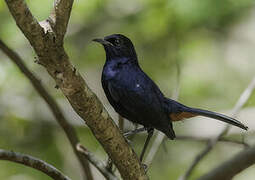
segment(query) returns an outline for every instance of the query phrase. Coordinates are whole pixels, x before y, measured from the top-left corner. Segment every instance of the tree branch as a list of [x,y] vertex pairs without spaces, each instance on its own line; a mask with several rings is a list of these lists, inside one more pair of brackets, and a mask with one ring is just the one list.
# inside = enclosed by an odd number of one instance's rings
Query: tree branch
[[69,124],[67,120],[63,114],[60,108],[53,98],[47,91],[41,83],[39,79],[27,68],[24,62],[18,54],[11,49],[0,39],[0,49],[17,65],[20,70],[29,80],[35,89],[38,93],[44,100],[49,107],[50,110],[53,114],[56,120],[60,126],[61,126],[65,133],[71,145],[74,152],[82,166],[83,170],[83,171],[87,177],[86,179],[91,180],[93,179],[89,165],[89,164],[86,159],[81,156],[78,152],[76,148],[76,144],[78,144],[79,140],[77,135],[73,127]]
[[252,147],[247,149],[239,153],[231,159],[223,163],[219,166],[207,174],[199,178],[198,180],[216,180],[214,179],[221,180],[231,180],[234,176],[255,163],[255,146]]
[[[205,142],[207,143],[212,139],[208,138],[201,137],[185,136],[180,136],[180,135],[176,137],[176,140],[185,140],[192,141]],[[233,140],[222,137],[217,141],[221,142],[234,144],[239,145],[241,145],[247,148],[249,147],[249,144],[246,143],[242,141],[237,140]]]
[[123,131],[124,129],[124,118],[120,115],[118,115],[118,124],[119,128],[122,133],[125,131]]
[[[124,129],[124,118],[120,115],[118,115],[118,125],[119,129],[121,132],[121,133],[125,132],[123,131]],[[108,157],[107,162],[106,169],[108,169],[108,171],[112,171],[113,169],[113,163],[110,157]]]
[[7,4],[10,11],[13,17],[15,17],[16,24],[27,38],[33,47],[35,47],[39,50],[41,50],[44,48],[43,37],[44,32],[43,29],[38,22],[34,17],[30,11],[27,5],[24,0],[5,0],[6,4]]
[[77,144],[77,150],[89,160],[101,173],[107,180],[118,180],[118,178],[113,174],[109,171],[107,169],[103,162],[99,160],[90,152],[80,144]]
[[63,40],[67,29],[68,23],[70,16],[72,8],[73,2],[73,0],[54,0],[54,9],[51,14],[50,17],[51,19],[54,23],[54,30],[57,36],[57,37],[60,41],[61,44]]
[[[145,172],[137,156],[133,150],[128,144],[116,125],[95,94],[90,89],[84,80],[75,68],[70,64],[69,58],[64,49],[63,45],[56,44],[54,36],[52,33],[47,33],[47,36],[42,36],[45,44],[43,49],[38,48],[36,43],[32,44],[30,38],[29,40],[32,45],[33,46],[41,64],[46,68],[48,72],[56,82],[56,83],[66,97],[77,114],[84,120],[104,149],[111,158],[118,169],[123,179],[147,179]],[[6,0],[10,11],[18,11],[11,4],[21,0]],[[26,17],[26,13],[21,10],[19,16]],[[11,13],[16,21],[18,20],[17,14]],[[24,33],[27,37],[28,32]]]
[[[208,143],[204,150],[201,151],[195,158],[191,165],[183,176],[178,179],[181,180],[185,180],[190,176],[192,172],[201,160],[212,150],[215,145],[228,131],[230,127],[229,125],[226,125],[222,132],[220,132],[220,134],[214,138],[211,139]],[[234,116],[235,117],[246,103],[254,90],[255,86],[255,77],[254,77],[248,86],[244,91],[239,98],[232,111],[232,116]]]
[[28,155],[23,154],[11,151],[0,149],[0,159],[2,160],[6,160],[22,164],[27,166],[38,170],[42,172],[55,180],[71,180],[71,179],[61,173],[61,172],[51,165],[41,160]]

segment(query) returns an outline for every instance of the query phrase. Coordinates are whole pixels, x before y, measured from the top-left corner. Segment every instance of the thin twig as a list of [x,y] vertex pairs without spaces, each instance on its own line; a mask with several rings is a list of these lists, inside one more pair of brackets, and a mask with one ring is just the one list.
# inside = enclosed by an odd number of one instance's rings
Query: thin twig
[[[213,148],[218,141],[229,131],[230,126],[227,124],[223,130],[219,133],[219,135],[209,141],[207,147],[206,145],[205,149],[200,152],[195,158],[191,165],[183,176],[180,177],[179,180],[185,180],[190,176],[192,172],[198,164]],[[244,91],[239,98],[232,111],[232,116],[234,117],[239,113],[242,108],[246,103],[254,90],[255,86],[255,77],[254,77],[248,86]]]
[[89,160],[101,173],[107,180],[118,180],[118,178],[107,169],[104,163],[96,158],[95,155],[90,152],[84,147],[80,144],[77,144],[77,150]]
[[[176,140],[180,140],[195,141],[208,143],[208,141],[212,140],[209,138],[200,137],[188,136],[184,136],[178,135],[176,138]],[[219,140],[219,142],[224,142],[225,144],[225,142],[229,143],[243,146],[247,148],[250,146],[248,143],[238,140],[226,139],[228,138],[221,137]]]
[[78,144],[79,140],[77,135],[73,127],[69,124],[67,120],[63,114],[60,108],[56,102],[53,98],[47,91],[41,83],[37,78],[26,66],[24,62],[18,54],[11,49],[0,39],[0,48],[18,67],[23,74],[29,79],[31,83],[38,93],[44,100],[49,107],[50,110],[53,114],[56,120],[60,126],[61,126],[65,133],[71,145],[73,150],[82,166],[84,172],[87,177],[86,179],[91,180],[93,180],[92,174],[90,169],[89,164],[85,158],[80,155],[76,148],[76,144]]
[[0,150],[0,160],[5,160],[22,164],[27,166],[38,170],[44,173],[55,180],[72,180],[66,176],[53,166],[41,160],[36,158],[29,155],[22,154],[17,152],[9,151],[1,149]]
[[157,134],[155,139],[151,147],[151,148],[148,153],[145,160],[145,164],[149,167],[151,164],[159,148],[162,143],[165,136],[164,134],[159,131],[157,131]]

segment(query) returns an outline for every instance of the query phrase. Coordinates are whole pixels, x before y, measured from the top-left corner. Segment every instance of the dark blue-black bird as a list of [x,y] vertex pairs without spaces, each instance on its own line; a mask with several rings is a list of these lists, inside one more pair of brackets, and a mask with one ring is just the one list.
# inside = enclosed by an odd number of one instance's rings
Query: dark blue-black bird
[[106,61],[103,70],[101,80],[104,91],[108,100],[115,110],[119,114],[130,121],[143,125],[149,133],[141,156],[141,160],[150,139],[153,133],[153,129],[156,129],[164,133],[168,138],[173,139],[175,138],[175,133],[172,124],[173,121],[178,121],[196,116],[204,116],[219,120],[228,123],[246,130],[249,128],[235,119],[221,114],[205,110],[195,108],[191,108],[168,98],[161,92],[159,88],[145,73],[140,67],[135,49],[130,39],[120,34],[114,34],[101,39],[94,39],[93,41],[97,42],[103,45],[106,53]]

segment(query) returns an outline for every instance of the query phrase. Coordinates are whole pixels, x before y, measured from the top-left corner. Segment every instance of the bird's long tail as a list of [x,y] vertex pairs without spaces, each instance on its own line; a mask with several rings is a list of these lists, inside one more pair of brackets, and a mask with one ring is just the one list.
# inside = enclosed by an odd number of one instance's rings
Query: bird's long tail
[[235,119],[222,114],[210,111],[195,108],[191,108],[181,104],[173,100],[166,98],[167,107],[168,109],[169,115],[172,121],[178,121],[182,120],[186,118],[189,118],[197,116],[203,116],[219,120],[225,122],[243,129],[246,130],[249,128],[237,120]]

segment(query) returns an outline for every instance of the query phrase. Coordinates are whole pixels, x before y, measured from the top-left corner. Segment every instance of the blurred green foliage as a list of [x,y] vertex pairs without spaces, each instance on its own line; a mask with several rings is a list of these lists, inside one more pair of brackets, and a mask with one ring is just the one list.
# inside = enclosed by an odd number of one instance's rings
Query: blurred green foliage
[[[165,94],[170,97],[177,85],[177,63],[181,68],[180,82],[180,101],[190,106],[201,107],[214,110],[230,109],[253,76],[255,67],[253,51],[243,51],[247,49],[246,44],[252,43],[245,36],[249,29],[245,28],[239,30],[243,23],[249,24],[249,19],[254,20],[254,1],[248,0],[134,0],[128,1],[118,0],[77,0],[74,4],[65,41],[65,47],[74,65],[82,74],[107,107],[109,105],[102,92],[100,81],[100,75],[105,57],[103,48],[91,42],[91,39],[115,33],[121,33],[131,38],[135,45],[141,66],[157,83]],[[57,167],[74,179],[79,179],[81,173],[75,158],[65,136],[54,120],[50,112],[26,79],[10,61],[0,51],[0,148],[18,151],[40,158]],[[39,77],[50,92],[62,106],[67,116],[75,125],[82,143],[90,150],[103,159],[107,157],[89,130],[82,125],[74,113],[69,114],[72,110],[70,106],[61,93],[53,88],[55,84],[42,67],[33,63],[35,55],[28,42],[17,27],[8,10],[4,1],[0,1],[0,38],[21,55],[31,69]],[[177,141],[166,141],[165,145],[168,150],[167,154],[161,146],[148,173],[151,179],[177,179],[188,168],[194,157],[205,144],[200,143]],[[20,180],[25,179],[51,179],[32,169],[13,163],[0,161],[0,179]],[[209,155],[195,171],[192,177],[194,179],[230,157],[240,149],[225,145],[219,145],[214,152]],[[26,0],[32,12],[39,21],[46,19],[51,11],[53,2],[49,0]],[[132,144],[136,151],[140,152],[145,136],[138,136]],[[185,133],[185,128],[180,124],[176,124],[177,134]],[[246,105],[250,107],[255,106],[255,96],[253,95]],[[235,179],[249,179],[248,176],[241,176]],[[244,45],[238,46],[241,38]],[[238,52],[232,49],[237,46]]]

